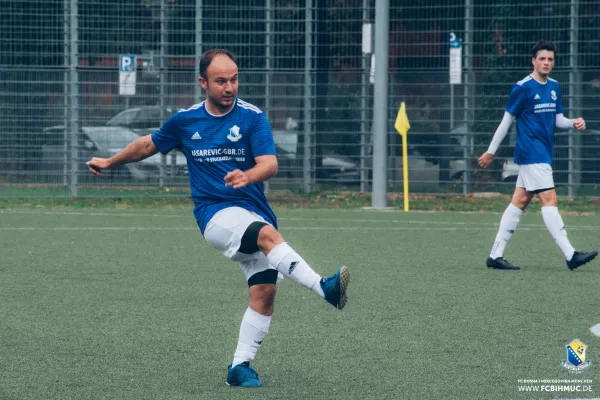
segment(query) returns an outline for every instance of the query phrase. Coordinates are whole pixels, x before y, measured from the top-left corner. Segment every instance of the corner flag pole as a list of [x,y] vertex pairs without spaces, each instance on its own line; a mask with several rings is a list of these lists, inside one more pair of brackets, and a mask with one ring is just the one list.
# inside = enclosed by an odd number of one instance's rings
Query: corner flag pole
[[401,105],[399,110],[397,116],[394,126],[397,131],[402,137],[403,161],[403,176],[404,198],[404,211],[409,211],[409,201],[408,178],[408,163],[407,140],[407,133],[410,128],[410,124],[406,112],[405,102],[401,102]]

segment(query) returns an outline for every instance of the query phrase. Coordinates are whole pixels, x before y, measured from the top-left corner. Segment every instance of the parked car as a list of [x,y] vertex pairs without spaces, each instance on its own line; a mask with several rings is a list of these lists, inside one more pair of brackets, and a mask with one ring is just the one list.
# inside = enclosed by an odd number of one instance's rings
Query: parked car
[[[120,127],[82,127],[77,139],[78,149],[77,158],[84,169],[83,163],[93,157],[110,157],[122,150],[126,145],[139,138],[136,133],[128,129]],[[69,163],[70,151],[70,141],[67,134],[67,141],[65,142],[64,126],[54,126],[43,129],[41,151],[41,166],[43,170],[53,174],[62,173],[65,162]],[[161,161],[161,154],[157,154],[135,163],[128,164],[106,171],[106,175],[112,178],[118,177],[125,179],[145,180],[159,177]],[[172,151],[166,157],[166,162],[164,166],[165,175],[174,176],[187,174],[187,163],[184,155],[177,151]]]
[[[356,156],[341,155],[329,149],[324,149],[321,159],[321,163],[317,167],[317,179],[323,182],[349,184],[360,184],[360,157]],[[279,175],[288,178],[301,178],[303,171],[302,156],[297,154],[298,134],[294,132],[284,131],[273,131],[274,139],[280,164]],[[417,148],[410,146],[408,160],[409,174],[409,182],[421,184],[439,184],[439,158],[432,158],[422,155]],[[449,160],[449,176],[451,180],[460,179],[466,168],[465,160],[453,158]],[[388,177],[391,179],[402,180],[402,157],[390,157],[388,166],[396,173]],[[368,170],[368,179],[372,179],[371,162],[370,157],[366,163]]]
[[164,113],[161,115],[161,108],[157,106],[146,106],[131,108],[122,111],[109,120],[106,124],[107,126],[116,127],[124,127],[130,129],[141,136],[153,133],[160,128],[161,124],[177,112],[177,110],[169,107],[164,108]]
[[[427,185],[438,185],[440,182],[440,169],[439,158],[432,159],[423,155],[415,148],[409,146],[408,151],[408,167],[409,183]],[[464,159],[452,158],[449,161],[448,176],[451,181],[460,179],[466,170],[466,163]],[[395,158],[393,166],[396,172],[396,180],[401,180],[403,172],[403,161],[401,156]]]
[[[291,130],[274,130],[273,134],[279,166],[278,178],[282,178],[299,179],[303,177],[303,157],[299,153],[298,145],[299,144],[297,131]],[[360,181],[359,165],[350,158],[331,152],[327,152],[322,158],[322,166],[318,167],[318,179],[329,182],[340,183],[356,183]]]
[[321,157],[320,177],[325,180],[331,182],[331,181],[340,183],[351,184],[356,184],[360,183],[360,161],[358,158],[354,159],[350,157],[341,155],[331,152],[327,152]]

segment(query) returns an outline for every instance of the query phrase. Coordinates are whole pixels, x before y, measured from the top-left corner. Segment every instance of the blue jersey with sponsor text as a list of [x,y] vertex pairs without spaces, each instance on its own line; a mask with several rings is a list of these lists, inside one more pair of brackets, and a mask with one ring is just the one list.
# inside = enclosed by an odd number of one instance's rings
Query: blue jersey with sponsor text
[[160,152],[164,154],[177,147],[186,156],[192,197],[195,205],[194,213],[203,234],[210,219],[219,211],[226,208],[236,206],[256,212],[277,228],[277,220],[265,197],[263,183],[252,184],[239,189],[225,186],[224,178],[227,173],[236,169],[245,171],[255,166],[255,157],[266,155],[275,155],[275,147],[270,125],[262,111],[255,106],[237,98],[234,106],[226,115],[214,116],[207,111],[204,102],[182,110],[175,114],[156,132],[152,136],[152,140]]
[[506,109],[507,112],[516,117],[517,127],[517,138],[514,153],[514,163],[519,164],[526,164],[543,163],[552,164],[552,154],[554,142],[556,121],[556,114],[564,114],[564,109],[560,94],[560,89],[557,81],[549,78],[545,84],[537,82],[532,76],[528,76],[514,85],[511,91]]

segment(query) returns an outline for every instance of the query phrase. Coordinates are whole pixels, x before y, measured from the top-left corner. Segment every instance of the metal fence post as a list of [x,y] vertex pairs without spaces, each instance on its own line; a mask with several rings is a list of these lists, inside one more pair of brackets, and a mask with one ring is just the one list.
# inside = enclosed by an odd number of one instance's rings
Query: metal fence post
[[[570,5],[570,27],[569,76],[569,112],[573,118],[579,117],[581,112],[580,101],[581,90],[580,83],[581,79],[578,61],[579,5],[578,0],[571,0]],[[581,173],[580,150],[581,138],[578,132],[569,129],[568,136],[568,197],[576,196],[578,187],[581,181]]]
[[[273,123],[272,118],[273,114],[272,109],[272,100],[270,94],[272,62],[271,56],[272,36],[272,7],[271,0],[266,0],[265,9],[265,110],[267,117],[267,119]],[[270,190],[270,182],[268,179],[264,184],[264,189],[267,194]]]
[[387,155],[388,117],[388,50],[389,40],[388,36],[389,30],[389,0],[376,0],[375,23],[375,72],[373,118],[374,132],[373,159],[373,175],[372,208],[385,208],[387,205]]
[[472,0],[465,0],[465,15],[464,20],[465,24],[465,28],[463,44],[464,58],[464,65],[465,71],[464,76],[463,89],[464,97],[463,102],[465,134],[463,137],[463,155],[465,163],[465,171],[463,174],[463,194],[465,195],[471,192],[472,170],[472,150],[473,137],[471,133],[470,125],[473,119],[470,115],[470,107],[471,100],[470,96],[472,89],[473,82],[472,67],[472,24],[473,9]]
[[[160,5],[160,52],[159,75],[159,103],[161,111],[161,119],[164,124],[164,107],[165,85],[165,75],[166,69],[165,65],[166,49],[166,23],[165,19],[166,7],[165,0],[161,0]],[[161,154],[160,158],[159,179],[159,187],[164,189],[165,183],[165,177],[166,155]]]
[[69,68],[70,76],[70,124],[69,128],[70,132],[71,160],[71,197],[78,197],[78,167],[79,161],[78,152],[79,148],[78,144],[79,126],[79,102],[78,55],[78,0],[71,0],[70,5],[70,64]]
[[[367,147],[368,143],[368,139],[367,132],[370,132],[367,113],[368,102],[369,68],[370,53],[362,52],[361,68],[361,109],[360,113],[361,117],[360,154],[360,192],[364,194],[367,190],[367,183],[368,177],[367,164],[366,160],[368,156],[368,151]],[[362,24],[363,28],[368,22],[369,18],[369,0],[363,0],[362,17]]]
[[69,131],[70,127],[70,81],[69,83],[70,70],[70,0],[64,0],[63,5],[64,8],[63,13],[63,33],[64,37],[63,52],[64,52],[63,61],[64,72],[63,75],[64,83],[63,87],[64,91],[63,95],[64,99],[63,106],[63,158],[62,183],[64,187],[68,187],[69,183],[69,147],[70,135]]
[[304,106],[303,110],[304,118],[304,143],[303,166],[303,185],[304,193],[310,193],[312,184],[311,174],[312,142],[312,126],[311,115],[312,91],[311,76],[312,54],[312,46],[313,34],[312,30],[313,8],[313,4],[312,0],[306,0],[305,23],[305,38],[304,71]]
[[200,75],[199,66],[200,58],[202,54],[203,50],[203,45],[202,41],[203,39],[202,33],[203,29],[203,20],[202,16],[203,10],[203,0],[196,0],[195,7],[195,55],[195,97],[194,101],[202,102],[202,90],[199,84],[198,79]]

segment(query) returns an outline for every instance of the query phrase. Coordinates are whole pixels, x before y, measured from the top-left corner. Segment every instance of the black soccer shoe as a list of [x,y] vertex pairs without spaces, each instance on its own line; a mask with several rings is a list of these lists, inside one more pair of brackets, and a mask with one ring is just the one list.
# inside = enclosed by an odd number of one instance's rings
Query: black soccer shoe
[[507,270],[520,270],[520,267],[513,265],[503,257],[499,257],[495,259],[488,257],[486,261],[486,264],[488,268]]
[[575,251],[571,259],[566,261],[567,265],[570,270],[573,270],[591,261],[598,255],[598,251],[584,252]]

